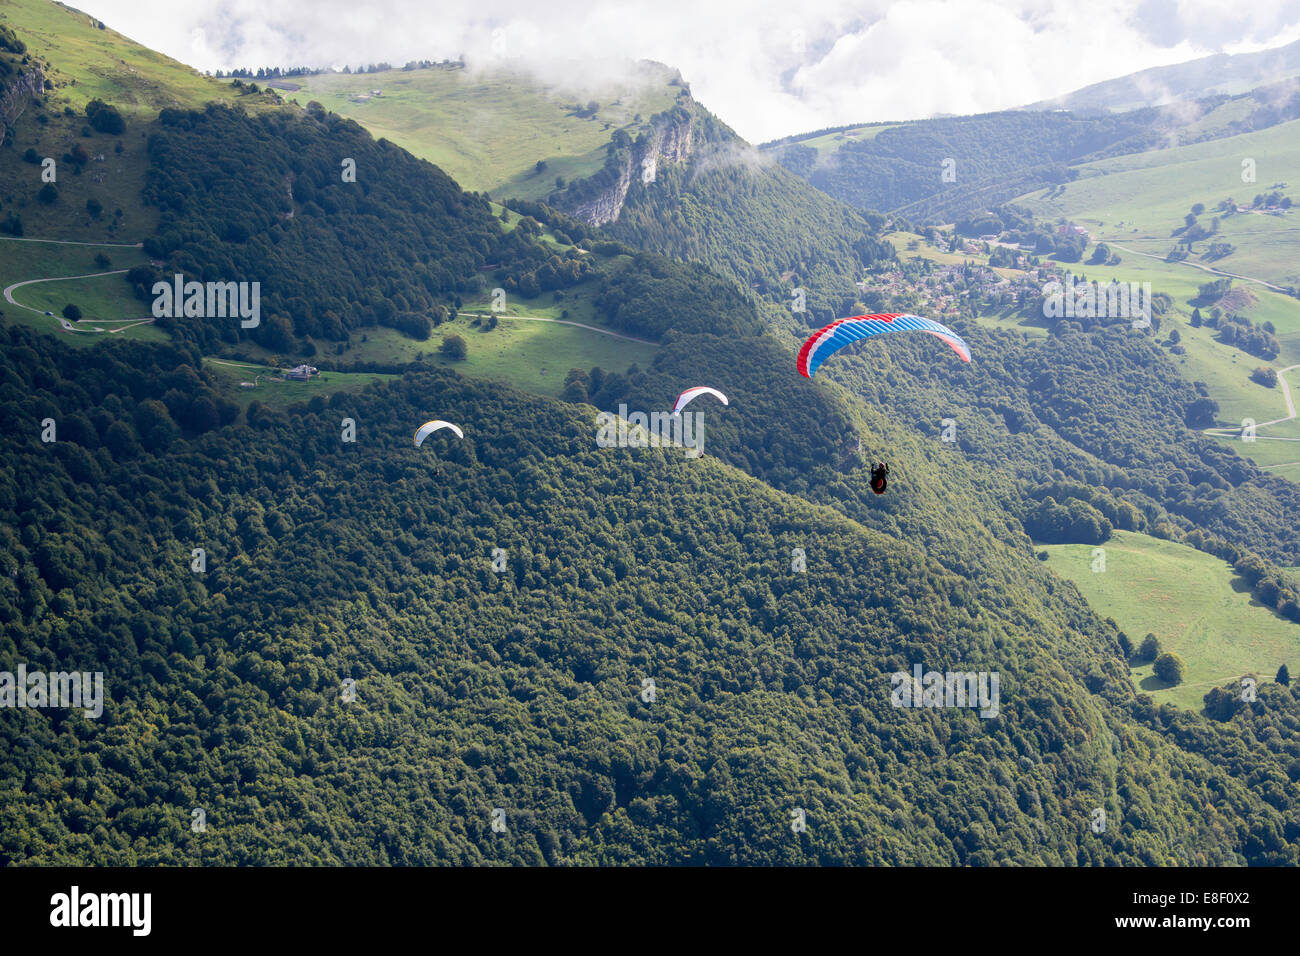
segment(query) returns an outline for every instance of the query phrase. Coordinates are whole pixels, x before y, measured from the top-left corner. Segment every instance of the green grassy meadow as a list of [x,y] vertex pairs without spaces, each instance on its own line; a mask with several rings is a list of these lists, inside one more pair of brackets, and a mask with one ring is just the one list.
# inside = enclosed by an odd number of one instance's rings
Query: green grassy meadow
[[117,321],[150,317],[150,304],[137,299],[131,293],[122,274],[109,274],[73,279],[54,279],[20,287],[13,292],[14,300],[39,311],[51,311],[60,316],[65,305],[74,304],[81,309],[84,321]]
[[[228,397],[246,409],[254,401],[259,401],[270,407],[280,409],[309,400],[316,396],[328,397],[336,392],[352,393],[359,392],[373,382],[397,378],[397,375],[378,373],[354,373],[324,372],[305,382],[285,381],[271,381],[269,377],[280,373],[271,367],[230,360],[205,358],[204,367],[214,373],[223,384]],[[253,389],[239,388],[240,381],[256,381],[259,375],[261,379]]]
[[1200,711],[1207,690],[1252,673],[1262,680],[1272,680],[1281,664],[1300,665],[1300,627],[1253,600],[1246,585],[1226,562],[1187,546],[1135,533],[1119,531],[1105,546],[1105,572],[1092,571],[1094,547],[1090,545],[1041,545],[1037,548],[1049,554],[1048,566],[1074,583],[1099,615],[1112,618],[1137,646],[1148,632],[1156,634],[1162,650],[1178,654],[1188,667],[1183,684],[1168,687],[1152,674],[1150,661],[1133,667],[1134,684],[1157,700]]
[[[130,245],[118,246],[83,245],[26,241],[0,236],[0,289],[13,283],[33,279],[90,274],[147,264],[148,258],[141,249]],[[132,297],[124,282],[119,278],[126,294],[138,309],[140,303]],[[109,263],[107,267],[95,260],[98,255],[107,256]],[[21,292],[16,292],[15,297],[21,301],[26,301]]]
[[29,46],[43,51],[50,61],[51,70],[47,71],[47,89],[52,83],[60,99],[65,99],[79,114],[93,98],[114,104],[127,119],[129,132],[131,118],[153,118],[164,107],[197,106],[210,100],[233,100],[239,96],[228,84],[205,76],[186,65],[147,48],[112,30],[111,22],[100,29],[96,18],[68,6],[43,0],[0,0],[0,20],[26,39]]
[[[1121,242],[1141,251],[1163,256],[1177,242],[1172,232],[1181,226],[1193,203],[1204,203],[1206,210],[1199,219],[1207,225],[1220,201],[1229,198],[1248,205],[1256,194],[1270,192],[1281,184],[1300,181],[1300,119],[1262,130],[1216,140],[1101,160],[1078,167],[1080,178],[1068,184],[1060,195],[1052,196],[1052,190],[1037,190],[1014,201],[1048,222],[1064,217],[1088,228],[1096,240]],[[1294,212],[1283,215],[1241,214],[1220,217],[1220,233],[1214,239],[1232,242],[1237,251],[1208,265],[1223,271],[1260,278],[1278,285],[1300,284],[1300,228]],[[1253,162],[1254,181],[1243,182],[1245,160]],[[1203,252],[1209,244],[1203,239],[1195,247]],[[1194,252],[1191,262],[1201,261]],[[1213,276],[1202,273],[1204,282]]]
[[[653,115],[671,107],[679,90],[667,84],[673,72],[646,63],[632,85],[600,84],[596,90],[584,90],[577,70],[572,84],[547,85],[524,73],[505,70],[478,72],[457,68],[433,68],[358,74],[326,73],[292,79],[303,88],[285,95],[303,105],[315,99],[329,110],[357,121],[378,137],[384,137],[443,169],[468,191],[490,191],[498,197],[541,199],[554,190],[557,175],[572,180],[592,175],[604,165],[606,145],[616,129],[624,129],[633,139]],[[593,116],[580,115],[592,100],[600,105]],[[534,168],[539,160],[546,164],[540,173]]]
[[[38,312],[0,301],[0,309],[6,322],[25,325],[62,336],[70,345],[82,347],[117,338],[163,341],[167,335],[150,324],[128,325],[126,321],[146,317],[149,312],[148,305],[135,298],[122,275],[94,275],[110,270],[126,269],[148,262],[147,256],[140,249],[130,246],[80,245],[27,241],[0,236],[0,288],[31,279],[54,279],[20,287],[12,292],[15,301]],[[97,334],[93,332],[71,333],[63,331],[58,319],[65,305],[77,304],[83,313],[82,327],[111,329],[126,326],[119,332]],[[95,257],[105,255],[109,261],[107,269]],[[62,276],[96,276],[63,281]],[[45,310],[53,312],[53,317],[44,315]]]
[[[497,327],[489,332],[472,324],[473,317],[463,315],[434,329],[430,339],[421,343],[389,328],[368,328],[353,334],[352,346],[339,356],[325,349],[320,360],[405,363],[421,360],[431,364],[443,364],[468,377],[500,381],[537,395],[559,396],[568,370],[575,367],[587,369],[598,366],[607,371],[626,371],[632,364],[645,368],[653,360],[657,347],[624,340],[572,326],[501,316]],[[448,335],[460,335],[468,345],[467,360],[453,363],[438,351]]]
[[[141,199],[148,167],[143,122],[127,116],[125,132],[116,136],[98,132],[87,135],[84,115],[67,116],[56,110],[38,114],[30,109],[13,125],[13,148],[3,159],[5,175],[0,176],[0,217],[19,216],[23,226],[23,237],[132,245],[157,230],[158,209],[144,206]],[[37,198],[44,186],[42,165],[22,159],[29,148],[41,159],[53,159],[57,199],[48,205]],[[80,169],[63,158],[79,144],[91,159]],[[92,214],[90,204],[99,203],[99,214]],[[48,117],[44,124],[36,119],[41,115]]]
[[893,128],[900,124],[892,123],[878,123],[865,125],[823,134],[798,140],[797,145],[811,147],[818,151],[820,161],[829,158],[828,154],[832,154],[847,143],[871,140],[885,130]]

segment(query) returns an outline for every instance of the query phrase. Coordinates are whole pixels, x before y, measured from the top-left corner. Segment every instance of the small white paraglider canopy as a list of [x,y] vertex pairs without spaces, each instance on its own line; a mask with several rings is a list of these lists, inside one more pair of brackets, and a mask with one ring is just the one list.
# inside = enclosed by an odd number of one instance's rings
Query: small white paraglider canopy
[[721,392],[713,388],[700,386],[687,389],[677,398],[672,415],[678,415],[685,406],[701,394],[710,394],[717,398],[724,405],[729,405],[727,397]]
[[441,420],[432,420],[422,425],[415,434],[414,439],[415,446],[419,447],[425,438],[430,434],[444,428],[452,430],[459,439],[464,437],[462,430],[454,424]]

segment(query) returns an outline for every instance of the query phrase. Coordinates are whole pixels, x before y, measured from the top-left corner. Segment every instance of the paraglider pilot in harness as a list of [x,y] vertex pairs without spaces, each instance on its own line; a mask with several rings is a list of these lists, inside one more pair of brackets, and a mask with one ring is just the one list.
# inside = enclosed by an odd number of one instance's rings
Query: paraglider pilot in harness
[[871,490],[878,495],[883,494],[887,488],[888,466],[883,462],[879,462],[872,468],[870,483]]

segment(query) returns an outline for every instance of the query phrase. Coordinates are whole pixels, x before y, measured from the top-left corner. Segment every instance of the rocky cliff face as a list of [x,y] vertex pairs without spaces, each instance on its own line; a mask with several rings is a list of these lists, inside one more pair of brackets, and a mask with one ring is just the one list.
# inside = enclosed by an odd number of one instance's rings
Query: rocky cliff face
[[660,122],[655,122],[649,130],[641,135],[624,156],[615,182],[595,195],[575,203],[564,211],[594,226],[600,226],[617,220],[634,176],[640,177],[645,182],[652,182],[660,167],[686,161],[691,155],[694,143],[694,118],[688,111],[684,117],[671,116]]
[[34,66],[20,74],[0,89],[0,122],[9,126],[19,118],[34,98],[44,94],[44,75],[40,68]]

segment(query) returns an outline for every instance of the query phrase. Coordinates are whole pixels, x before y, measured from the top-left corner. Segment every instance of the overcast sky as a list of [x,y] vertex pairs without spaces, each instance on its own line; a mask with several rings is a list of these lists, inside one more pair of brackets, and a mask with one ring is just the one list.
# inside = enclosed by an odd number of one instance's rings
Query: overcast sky
[[464,56],[472,66],[503,55],[548,77],[575,72],[569,61],[650,58],[680,69],[696,98],[752,143],[816,128],[873,120],[921,118],[940,113],[973,113],[1018,106],[1116,76],[1213,53],[1252,51],[1300,39],[1300,0],[805,0],[742,3],[737,0],[302,0],[70,0],[114,29],[201,70],[280,65],[339,66]]

